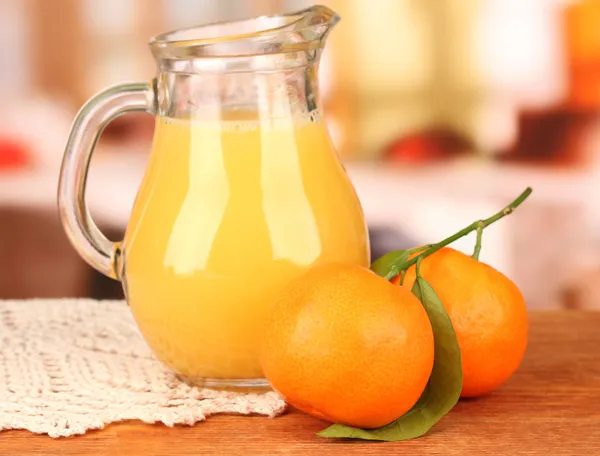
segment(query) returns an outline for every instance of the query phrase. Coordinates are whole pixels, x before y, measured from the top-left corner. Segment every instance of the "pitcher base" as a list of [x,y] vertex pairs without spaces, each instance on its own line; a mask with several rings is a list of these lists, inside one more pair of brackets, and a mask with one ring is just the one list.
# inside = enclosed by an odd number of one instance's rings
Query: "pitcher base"
[[197,378],[191,378],[179,375],[177,375],[178,379],[190,385],[196,386],[200,388],[205,388],[217,390],[221,390],[239,392],[263,392],[270,391],[271,388],[267,380],[263,378],[243,379],[233,379],[205,378],[201,377]]

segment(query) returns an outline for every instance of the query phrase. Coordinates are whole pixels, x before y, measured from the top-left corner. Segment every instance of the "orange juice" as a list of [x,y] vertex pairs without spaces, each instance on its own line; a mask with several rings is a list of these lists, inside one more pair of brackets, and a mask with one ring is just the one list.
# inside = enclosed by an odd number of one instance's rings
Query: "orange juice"
[[333,149],[324,124],[314,119],[301,122],[285,119],[222,121],[177,120],[163,117],[157,120],[153,152],[134,206],[124,242],[124,282],[128,300],[142,333],[157,356],[175,371],[193,381],[205,379],[250,379],[263,377],[256,355],[262,319],[275,295],[290,281],[314,265],[326,262],[342,262],[368,266],[369,260],[368,240],[361,207],[349,180]]

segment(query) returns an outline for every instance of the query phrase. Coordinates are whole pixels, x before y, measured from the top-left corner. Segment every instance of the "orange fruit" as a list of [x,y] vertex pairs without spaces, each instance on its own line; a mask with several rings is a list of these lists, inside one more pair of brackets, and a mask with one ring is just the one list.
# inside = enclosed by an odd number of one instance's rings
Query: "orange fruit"
[[368,269],[359,266],[333,264],[315,267],[293,282],[280,293],[273,304],[266,321],[261,352],[261,362],[265,377],[290,405],[310,414],[328,421],[364,428],[373,428],[385,425],[400,417],[412,407],[423,392],[432,370],[434,353],[433,334],[427,314],[419,301],[409,290],[394,286]]
[[[528,329],[528,321],[525,301],[519,289],[509,278],[490,266],[452,248],[444,248],[422,260],[420,271],[423,278],[429,282],[438,295],[449,315],[454,327],[462,354],[463,382],[461,397],[473,397],[486,394],[497,388],[511,376],[521,363],[527,345]],[[403,285],[408,289],[412,288],[415,278],[415,268],[411,267],[407,272]],[[397,285],[399,276],[391,281]]]

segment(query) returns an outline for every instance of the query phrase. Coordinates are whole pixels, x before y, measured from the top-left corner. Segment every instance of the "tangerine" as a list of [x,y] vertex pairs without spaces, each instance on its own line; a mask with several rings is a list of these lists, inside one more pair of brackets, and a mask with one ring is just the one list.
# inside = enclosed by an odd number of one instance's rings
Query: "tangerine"
[[[462,356],[463,382],[461,397],[474,397],[490,393],[506,381],[520,365],[526,349],[528,333],[528,322],[526,304],[522,295],[516,284],[496,269],[452,248],[445,247],[422,260],[419,273],[434,288],[451,319],[456,333]],[[408,269],[403,285],[410,290],[415,280],[415,266]],[[400,277],[398,276],[391,281],[398,285]]]
[[419,300],[407,289],[398,287],[364,267],[350,265],[330,264],[316,267],[291,283],[279,294],[271,308],[265,326],[261,354],[261,362],[264,374],[274,388],[293,406],[314,416],[333,422],[361,428],[376,428],[387,424],[403,415],[416,403],[426,386],[433,366],[434,352],[433,332],[427,315]]

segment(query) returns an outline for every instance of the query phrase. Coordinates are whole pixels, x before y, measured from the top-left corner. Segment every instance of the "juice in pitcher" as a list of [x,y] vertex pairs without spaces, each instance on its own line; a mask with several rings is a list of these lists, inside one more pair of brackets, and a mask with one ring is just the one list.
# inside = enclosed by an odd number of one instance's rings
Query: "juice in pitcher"
[[162,118],[157,121],[153,154],[133,212],[124,242],[126,289],[128,300],[143,334],[158,357],[173,369],[189,378],[254,378],[262,376],[256,353],[262,318],[275,295],[291,280],[316,264],[330,260],[368,265],[365,226],[360,207],[347,177],[336,157],[323,123],[319,121],[295,122],[290,119],[208,122]]
[[[143,336],[159,359],[187,381],[209,387],[243,388],[268,386],[259,366],[257,350],[261,335],[261,324],[274,297],[291,281],[315,265],[328,262],[369,265],[368,237],[359,201],[331,143],[321,113],[318,92],[318,63],[329,31],[340,18],[326,7],[316,6],[294,13],[216,24],[174,31],[153,38],[149,44],[159,69],[151,83],[122,84],[105,90],[86,103],[75,120],[65,152],[59,186],[59,206],[66,233],[83,258],[102,273],[123,283],[124,292]],[[111,243],[93,223],[84,201],[86,176],[93,148],[104,126],[118,114],[141,109],[156,116],[155,136],[148,165],[132,211],[123,243]]]

